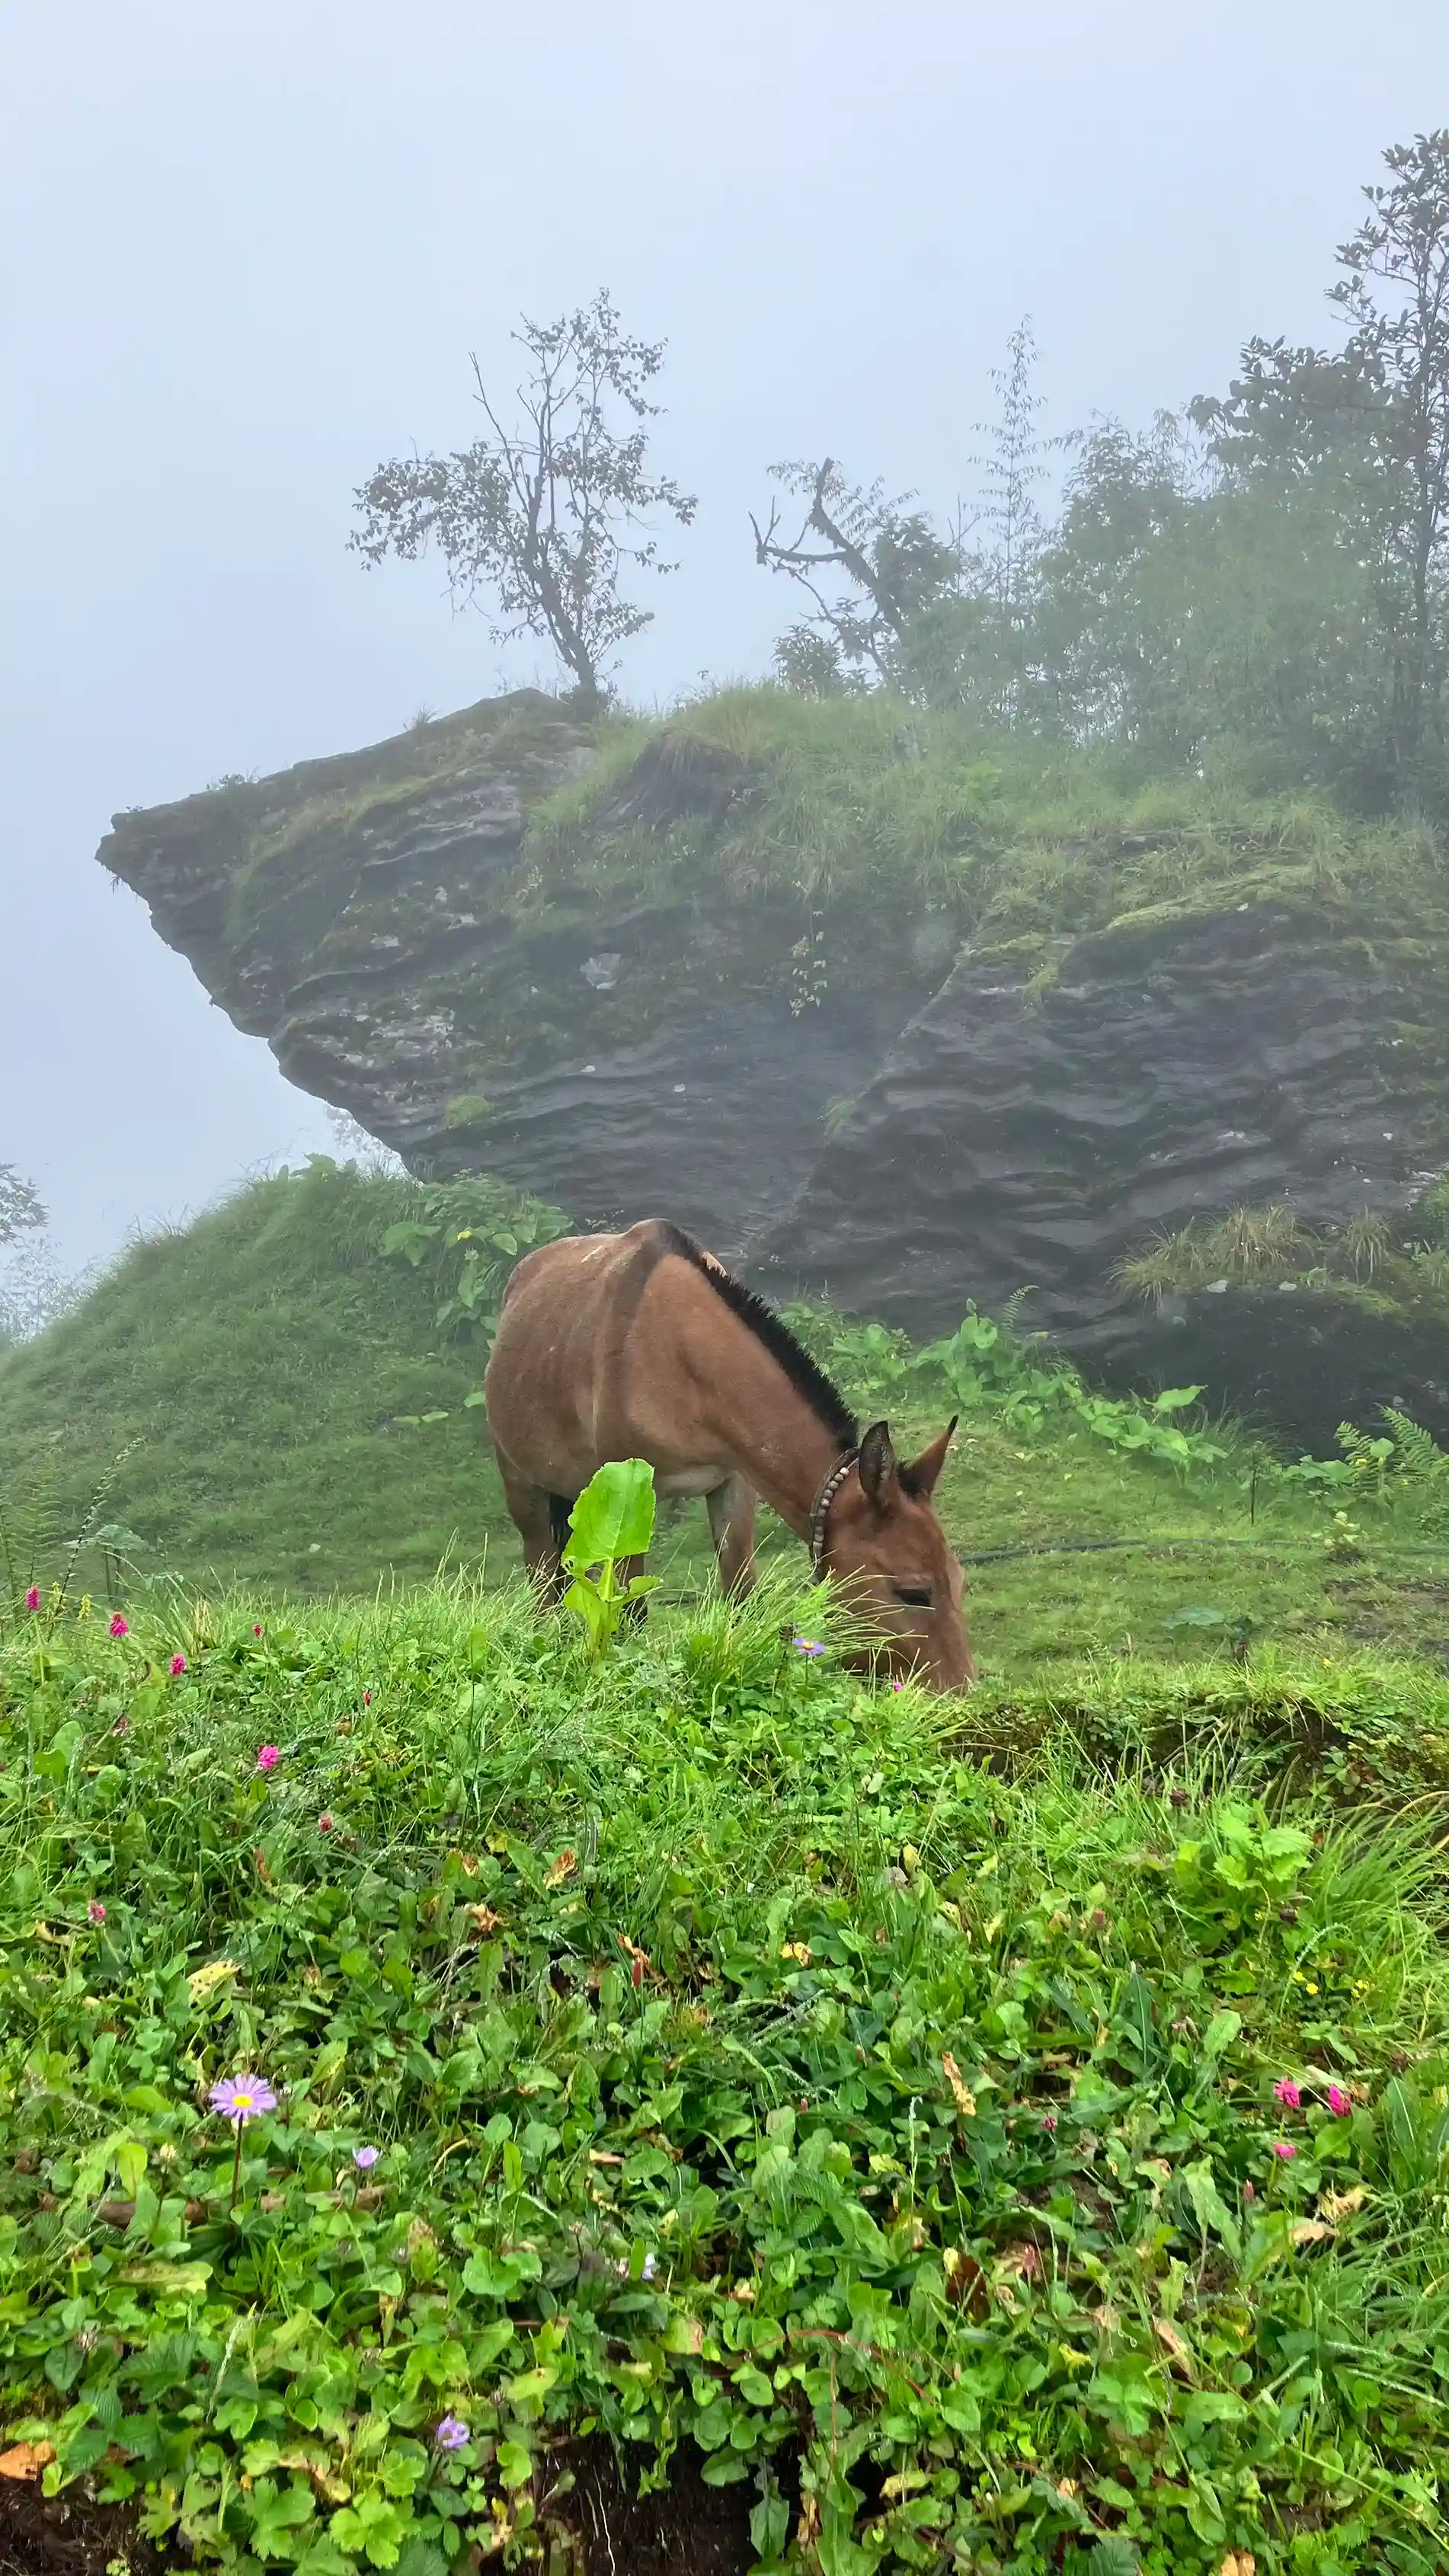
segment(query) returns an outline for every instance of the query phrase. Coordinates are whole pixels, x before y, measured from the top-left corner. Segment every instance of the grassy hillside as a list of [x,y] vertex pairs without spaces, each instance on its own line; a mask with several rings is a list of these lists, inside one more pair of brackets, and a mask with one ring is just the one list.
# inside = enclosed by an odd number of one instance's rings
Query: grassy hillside
[[[446,1558],[496,1582],[518,1566],[476,1394],[486,1348],[464,1311],[471,1295],[485,1318],[522,1227],[564,1223],[482,1182],[437,1192],[320,1163],[252,1186],[187,1230],[139,1246],[64,1324],[0,1364],[0,1490],[13,1543],[24,1561],[37,1520],[46,1574],[119,1457],[97,1520],[138,1534],[137,1572],[172,1571],[209,1590],[232,1581],[306,1595],[424,1579]],[[1338,1462],[1342,1485],[1285,1483],[1239,1434],[1206,1425],[1177,1463],[1138,1446],[1143,1408],[1086,1408],[1061,1400],[1077,1383],[1041,1370],[1030,1349],[999,1342],[956,1370],[919,1366],[901,1337],[834,1317],[796,1318],[861,1411],[926,1431],[955,1409],[964,1419],[942,1495],[947,1523],[971,1565],[973,1627],[988,1671],[1030,1674],[1090,1652],[1195,1656],[1206,1642],[1359,1638],[1442,1659],[1449,1651],[1449,1516],[1434,1490],[1368,1458],[1361,1474]],[[664,1510],[658,1554],[672,1594],[699,1590],[709,1570],[703,1510]],[[1334,1511],[1348,1503],[1360,1536],[1335,1536]],[[765,1518],[765,1547],[799,1553]]]
[[[779,1588],[745,1615],[669,1610],[599,1666],[522,1597],[454,1585],[374,1608],[143,1605],[120,1636],[104,1614],[12,1613],[0,1643],[0,2434],[34,2467],[144,2509],[146,2527],[232,2569],[443,2576],[471,2543],[488,2564],[767,2571],[994,2570],[997,2576],[1431,2575],[1449,2563],[1437,2464],[1449,2426],[1442,1806],[1449,1775],[1449,1689],[1389,1665],[1309,1654],[1181,1673],[1091,1667],[943,1712],[911,1690],[874,1692],[789,1644],[798,1606]],[[678,2503],[674,2553],[648,2555],[629,2495],[658,2452]],[[231,2127],[224,2083],[261,2107]]]

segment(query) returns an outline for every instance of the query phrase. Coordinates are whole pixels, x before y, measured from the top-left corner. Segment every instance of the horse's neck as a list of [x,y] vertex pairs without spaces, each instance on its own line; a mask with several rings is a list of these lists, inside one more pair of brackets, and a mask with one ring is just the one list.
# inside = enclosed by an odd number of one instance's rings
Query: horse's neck
[[739,1350],[737,1367],[722,1374],[710,1406],[733,1454],[730,1462],[798,1536],[809,1538],[813,1506],[825,1479],[841,1454],[840,1444],[766,1347],[741,1323],[737,1328]]

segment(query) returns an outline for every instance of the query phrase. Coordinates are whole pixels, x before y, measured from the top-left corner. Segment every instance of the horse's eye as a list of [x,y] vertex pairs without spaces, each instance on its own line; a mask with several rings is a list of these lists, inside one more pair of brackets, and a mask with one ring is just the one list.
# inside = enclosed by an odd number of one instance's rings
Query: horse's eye
[[928,1588],[905,1586],[897,1586],[896,1591],[898,1600],[906,1606],[931,1608],[933,1596]]

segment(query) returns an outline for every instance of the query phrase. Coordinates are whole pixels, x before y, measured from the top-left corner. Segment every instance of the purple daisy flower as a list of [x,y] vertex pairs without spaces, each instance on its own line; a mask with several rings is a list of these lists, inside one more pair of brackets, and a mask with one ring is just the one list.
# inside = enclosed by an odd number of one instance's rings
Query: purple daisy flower
[[437,2447],[443,2450],[452,2451],[463,2447],[471,2438],[468,2425],[452,2414],[446,2414],[439,2420],[434,2433],[434,2440]]
[[213,2112],[240,2125],[277,2107],[277,2096],[264,2080],[247,2074],[220,2082],[212,2088],[209,2099]]

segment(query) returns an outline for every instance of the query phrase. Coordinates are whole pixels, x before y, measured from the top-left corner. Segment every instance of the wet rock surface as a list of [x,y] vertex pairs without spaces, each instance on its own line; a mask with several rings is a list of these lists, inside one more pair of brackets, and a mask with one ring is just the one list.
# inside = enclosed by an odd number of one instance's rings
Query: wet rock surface
[[923,1331],[938,1330],[972,1295],[989,1310],[1029,1282],[1035,1321],[1082,1349],[1113,1355],[1143,1329],[1112,1283],[1115,1265],[1149,1236],[1234,1206],[1290,1200],[1306,1226],[1341,1222],[1360,1210],[1402,1211],[1428,1175],[1421,1159],[1430,1149],[1422,1087],[1394,1026],[1424,1006],[1405,979],[1319,938],[1301,917],[1252,909],[1180,929],[1165,949],[1129,932],[1077,942],[1053,988],[1032,1001],[1019,978],[965,958],[892,1046],[845,1127],[820,1155],[789,1219],[754,1248],[757,1260],[782,1277],[827,1277],[841,1301]]
[[[1445,960],[1423,942],[1354,934],[1305,901],[1135,917],[1058,945],[1055,981],[1007,955],[957,953],[956,930],[888,907],[832,923],[830,976],[801,1006],[798,909],[774,893],[745,900],[708,875],[611,867],[605,828],[598,867],[575,873],[560,900],[536,901],[527,818],[540,799],[586,774],[595,755],[588,727],[561,703],[522,691],[362,752],[120,818],[99,853],[241,1028],[265,1037],[291,1080],[344,1108],[425,1176],[496,1172],[599,1224],[664,1212],[700,1233],[776,1295],[801,1288],[929,1335],[1030,1285],[1027,1318],[1112,1379],[1206,1380],[1215,1395],[1318,1439],[1345,1413],[1395,1397],[1449,1432],[1437,1344],[1321,1298],[1178,1297],[1154,1315],[1124,1298],[1114,1272],[1150,1235],[1236,1207],[1286,1199],[1309,1228],[1368,1211],[1401,1218],[1449,1150],[1423,1036],[1445,1022]],[[681,809],[715,827],[742,790],[734,770],[716,761],[635,781],[611,819],[647,836]]]

